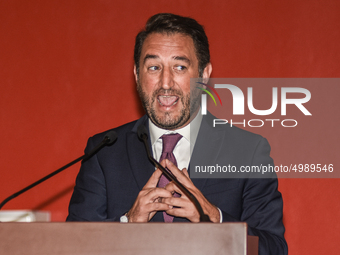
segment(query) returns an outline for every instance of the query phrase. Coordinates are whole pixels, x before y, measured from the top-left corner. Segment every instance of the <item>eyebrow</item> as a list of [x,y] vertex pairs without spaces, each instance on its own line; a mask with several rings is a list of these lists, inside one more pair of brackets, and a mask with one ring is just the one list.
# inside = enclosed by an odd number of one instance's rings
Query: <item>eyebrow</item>
[[[183,61],[187,63],[189,65],[191,64],[190,60],[186,57],[182,56],[174,56],[173,59],[176,60]],[[147,54],[144,59],[143,63],[144,63],[149,59],[159,59],[159,56],[157,55]]]
[[144,63],[149,59],[156,59],[160,57],[156,55],[147,54],[144,59],[143,62]]
[[178,60],[183,61],[187,63],[189,66],[191,64],[190,60],[186,57],[182,56],[177,56],[173,58],[176,60]]

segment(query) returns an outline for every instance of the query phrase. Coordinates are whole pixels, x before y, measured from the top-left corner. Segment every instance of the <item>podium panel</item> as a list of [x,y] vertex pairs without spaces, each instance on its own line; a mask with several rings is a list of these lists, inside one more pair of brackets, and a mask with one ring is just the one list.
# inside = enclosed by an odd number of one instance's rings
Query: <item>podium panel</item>
[[221,254],[236,255],[257,254],[258,246],[258,237],[247,236],[247,228],[246,223],[224,223],[220,224],[212,223],[101,223],[66,222],[68,223],[0,223],[0,254],[21,255],[37,255],[41,254],[56,255],[104,255],[108,254],[131,255],[155,255],[166,254],[206,255]]

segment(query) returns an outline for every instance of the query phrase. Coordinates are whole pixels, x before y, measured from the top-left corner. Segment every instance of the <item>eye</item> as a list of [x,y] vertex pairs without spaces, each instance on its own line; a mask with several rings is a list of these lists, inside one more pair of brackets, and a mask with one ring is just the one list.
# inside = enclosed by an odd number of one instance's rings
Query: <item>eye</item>
[[185,71],[183,70],[188,69],[184,66],[182,65],[178,65],[174,67],[176,71]]
[[152,71],[156,71],[160,69],[158,66],[150,66],[149,68],[148,66],[148,70]]

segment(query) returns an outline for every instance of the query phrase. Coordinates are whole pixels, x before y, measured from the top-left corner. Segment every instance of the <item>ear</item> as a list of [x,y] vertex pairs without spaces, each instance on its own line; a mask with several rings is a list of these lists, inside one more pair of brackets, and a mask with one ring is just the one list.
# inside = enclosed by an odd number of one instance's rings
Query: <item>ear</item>
[[203,74],[203,79],[207,79],[211,77],[210,76],[212,71],[212,64],[209,62],[204,69]]
[[136,84],[138,82],[138,78],[136,65],[134,65],[134,73]]

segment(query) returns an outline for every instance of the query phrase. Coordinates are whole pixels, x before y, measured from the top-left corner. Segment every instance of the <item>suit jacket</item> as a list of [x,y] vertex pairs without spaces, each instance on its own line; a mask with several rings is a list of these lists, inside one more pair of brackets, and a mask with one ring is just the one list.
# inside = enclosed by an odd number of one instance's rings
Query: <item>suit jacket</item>
[[[119,136],[115,144],[104,148],[91,158],[83,163],[77,177],[76,184],[70,203],[67,221],[118,221],[132,206],[138,194],[149,179],[155,169],[153,165],[148,159],[144,144],[137,137],[137,127],[142,124],[148,128],[148,119],[146,115],[140,119],[114,129]],[[194,184],[212,204],[216,205],[222,212],[224,222],[233,222],[237,221],[248,222],[248,234],[259,236],[259,254],[287,254],[287,246],[284,236],[284,227],[282,221],[282,212],[283,204],[281,194],[277,189],[278,183],[276,178],[256,178],[251,174],[246,178],[192,178]],[[223,125],[212,128],[212,115],[208,115],[203,118],[190,163],[190,168],[194,165],[204,165],[236,166],[239,170],[239,166],[265,165],[274,164],[269,155],[270,147],[266,139],[262,137],[235,127]],[[89,138],[85,153],[90,151],[101,142],[106,133],[105,132]],[[157,212],[151,221],[164,222],[162,212]],[[174,221],[187,221],[186,219],[174,217]],[[203,152],[196,148],[204,148]]]

